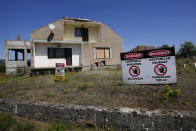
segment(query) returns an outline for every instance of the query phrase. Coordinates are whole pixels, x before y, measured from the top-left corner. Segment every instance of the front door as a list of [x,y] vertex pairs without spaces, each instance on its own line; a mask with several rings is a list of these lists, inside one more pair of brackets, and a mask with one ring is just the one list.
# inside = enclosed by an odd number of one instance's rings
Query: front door
[[65,48],[65,54],[66,62],[66,66],[72,66],[72,48]]

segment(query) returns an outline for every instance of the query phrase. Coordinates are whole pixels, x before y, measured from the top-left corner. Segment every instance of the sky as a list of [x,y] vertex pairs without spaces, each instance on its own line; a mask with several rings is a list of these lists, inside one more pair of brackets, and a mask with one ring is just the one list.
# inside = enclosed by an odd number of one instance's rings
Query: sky
[[177,51],[180,47],[180,44],[183,44],[184,41],[190,41],[196,44],[196,0],[1,0],[0,7],[0,59],[5,59],[5,50],[4,52],[5,44],[5,40],[17,40],[17,34],[20,34],[21,40],[30,40],[30,35],[32,31],[42,26],[46,25],[64,17],[84,18],[104,23],[120,35],[123,40],[123,44],[124,51],[128,51],[134,48],[138,45],[152,46],[159,47],[164,44],[175,45]]

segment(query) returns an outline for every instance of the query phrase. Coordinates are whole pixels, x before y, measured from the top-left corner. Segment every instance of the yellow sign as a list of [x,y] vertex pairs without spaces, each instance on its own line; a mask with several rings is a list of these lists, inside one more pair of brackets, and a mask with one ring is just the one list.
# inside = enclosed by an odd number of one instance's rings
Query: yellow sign
[[55,80],[60,81],[64,81],[65,79],[65,64],[63,63],[56,63],[55,77]]

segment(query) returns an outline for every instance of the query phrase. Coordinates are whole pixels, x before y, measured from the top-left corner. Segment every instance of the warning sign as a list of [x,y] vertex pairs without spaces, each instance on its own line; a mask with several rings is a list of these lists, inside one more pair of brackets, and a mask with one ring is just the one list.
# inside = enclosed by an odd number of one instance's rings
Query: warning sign
[[65,64],[63,63],[56,63],[55,77],[55,80],[62,81],[64,81],[65,77],[64,75],[65,69]]
[[165,75],[167,72],[167,67],[163,64],[158,64],[154,67],[154,71],[156,75],[161,76]]
[[129,69],[129,71],[130,75],[134,77],[139,76],[140,72],[140,70],[138,66],[131,66]]
[[176,83],[176,68],[175,55],[175,51],[174,46],[170,48],[158,49],[142,51],[132,52],[121,53],[122,69],[123,78],[123,82],[127,84],[161,84],[172,83]]

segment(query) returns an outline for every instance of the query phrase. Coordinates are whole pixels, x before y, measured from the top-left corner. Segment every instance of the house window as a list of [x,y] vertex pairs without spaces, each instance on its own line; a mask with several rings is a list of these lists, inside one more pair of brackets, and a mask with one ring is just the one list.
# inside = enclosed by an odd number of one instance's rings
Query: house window
[[88,28],[85,28],[81,27],[83,28],[76,27],[75,30],[75,37],[82,37],[83,42],[84,41],[88,41],[89,40],[88,33]]
[[11,61],[24,61],[24,49],[8,49],[8,60]]
[[110,58],[110,48],[96,48],[96,58],[99,59]]
[[75,28],[75,37],[82,37],[82,33],[81,28]]
[[65,58],[65,48],[48,48],[48,58]]

